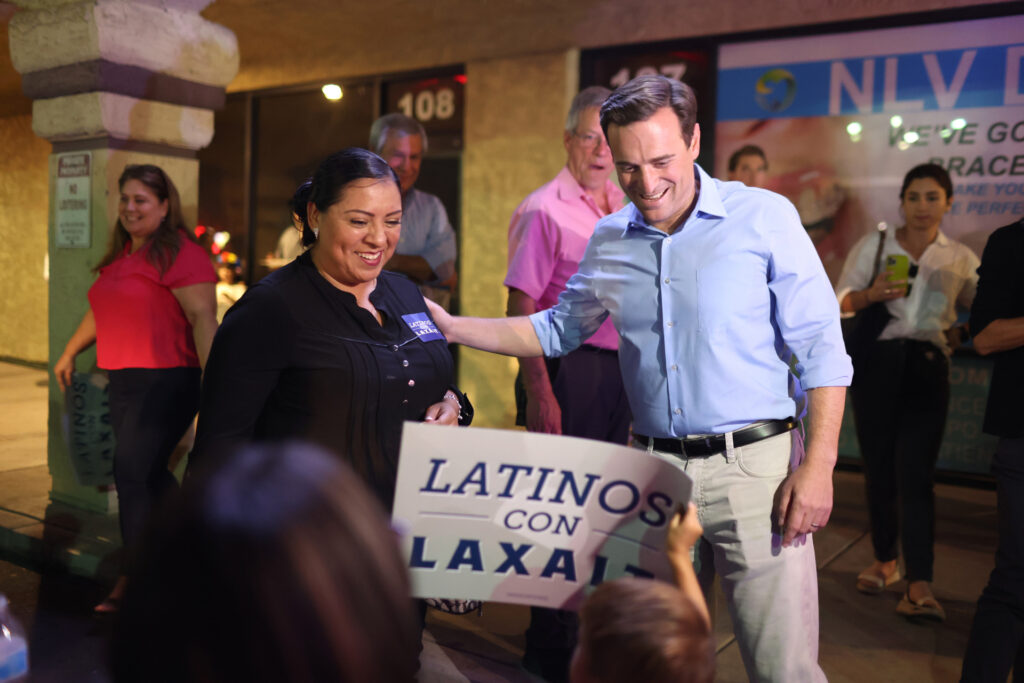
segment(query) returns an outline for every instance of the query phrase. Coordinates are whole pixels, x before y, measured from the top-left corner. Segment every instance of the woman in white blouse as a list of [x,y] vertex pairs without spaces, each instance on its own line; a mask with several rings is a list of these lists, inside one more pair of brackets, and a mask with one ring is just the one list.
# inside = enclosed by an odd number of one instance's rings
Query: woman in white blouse
[[[865,236],[850,252],[839,281],[838,296],[843,316],[849,316],[881,301],[892,317],[869,350],[858,359],[851,395],[856,428],[864,464],[867,497],[875,562],[857,577],[857,589],[864,593],[877,594],[901,578],[898,559],[901,546],[908,586],[896,611],[909,618],[942,621],[946,614],[932,593],[934,514],[933,472],[944,430],[949,400],[949,355],[966,337],[966,328],[957,326],[957,309],[968,310],[975,293],[979,260],[969,248],[948,238],[938,228],[952,205],[953,188],[949,175],[940,165],[924,164],[912,168],[905,176],[900,194],[900,209],[906,223],[887,236],[884,232]],[[879,238],[883,240],[878,276],[872,279]]]

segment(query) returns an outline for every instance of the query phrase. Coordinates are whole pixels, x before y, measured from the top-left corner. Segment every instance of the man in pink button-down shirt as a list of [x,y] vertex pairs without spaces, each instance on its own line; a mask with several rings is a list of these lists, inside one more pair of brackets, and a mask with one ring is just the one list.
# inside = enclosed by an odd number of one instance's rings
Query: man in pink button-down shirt
[[[528,315],[554,305],[570,277],[575,274],[598,219],[623,207],[624,194],[610,179],[614,163],[599,121],[600,106],[611,91],[595,85],[580,92],[572,102],[563,136],[568,162],[555,178],[529,195],[514,212],[509,229],[509,264],[505,284],[509,289],[508,315]],[[525,425],[529,431],[576,436],[626,444],[631,418],[617,359],[618,335],[609,317],[582,347],[559,359],[519,358],[520,373],[516,383],[517,424]],[[577,630],[575,613],[533,607],[524,664],[550,681],[565,680]]]

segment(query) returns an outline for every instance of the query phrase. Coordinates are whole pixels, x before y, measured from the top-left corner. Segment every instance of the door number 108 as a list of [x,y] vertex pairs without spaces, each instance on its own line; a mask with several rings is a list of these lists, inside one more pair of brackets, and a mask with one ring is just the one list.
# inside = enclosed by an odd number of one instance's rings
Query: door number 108
[[411,91],[400,98],[397,103],[398,108],[407,116],[413,117],[422,122],[426,122],[434,119],[445,120],[452,117],[455,109],[454,92],[449,88],[441,88],[435,92],[431,90],[422,90],[414,95]]

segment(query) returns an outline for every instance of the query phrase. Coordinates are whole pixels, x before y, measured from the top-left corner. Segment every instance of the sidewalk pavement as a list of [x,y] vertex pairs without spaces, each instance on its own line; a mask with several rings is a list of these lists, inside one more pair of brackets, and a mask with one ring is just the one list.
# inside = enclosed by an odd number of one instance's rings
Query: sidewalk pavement
[[[819,573],[819,596],[821,627],[820,662],[831,683],[956,681],[977,599],[993,564],[996,531],[995,492],[940,484],[936,487],[937,505],[936,557],[934,590],[949,615],[945,623],[925,626],[908,623],[894,612],[905,584],[901,581],[879,596],[864,596],[854,590],[855,576],[873,560],[863,501],[863,479],[857,472],[835,473],[835,506],[829,525],[814,537]],[[88,512],[48,501],[50,482],[46,458],[47,377],[45,371],[0,362],[0,556],[45,571],[66,571],[109,584],[116,574],[119,539],[116,516]],[[485,604],[483,615],[452,616],[430,611],[425,639],[420,681],[538,681],[519,667],[530,611],[521,605]],[[747,680],[720,589],[715,595],[718,682],[729,683]]]
[[110,581],[116,574],[116,554],[120,545],[116,516],[92,513],[49,500],[50,476],[47,464],[47,376],[45,371],[0,361],[0,550],[8,559],[41,569],[61,569],[83,576]]

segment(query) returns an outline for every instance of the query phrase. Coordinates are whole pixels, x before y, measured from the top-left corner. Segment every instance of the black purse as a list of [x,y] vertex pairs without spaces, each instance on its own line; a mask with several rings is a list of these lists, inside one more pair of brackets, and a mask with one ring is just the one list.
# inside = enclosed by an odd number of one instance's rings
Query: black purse
[[[857,366],[863,363],[868,352],[893,316],[889,312],[885,302],[874,302],[850,317],[842,320],[842,328],[845,346],[854,366],[854,382],[856,382]],[[873,283],[878,275],[887,230],[880,225],[879,236],[870,283]]]

